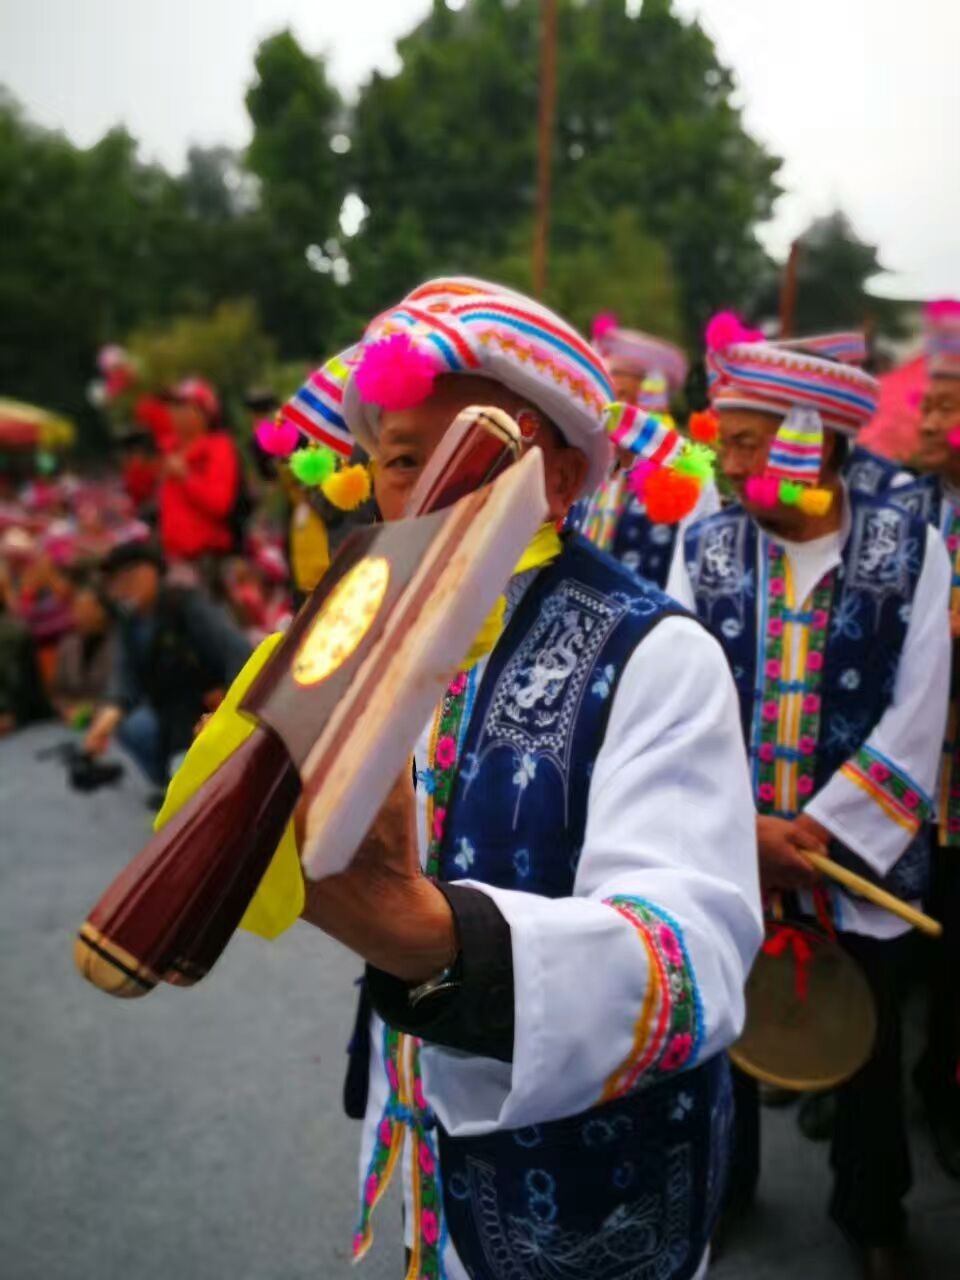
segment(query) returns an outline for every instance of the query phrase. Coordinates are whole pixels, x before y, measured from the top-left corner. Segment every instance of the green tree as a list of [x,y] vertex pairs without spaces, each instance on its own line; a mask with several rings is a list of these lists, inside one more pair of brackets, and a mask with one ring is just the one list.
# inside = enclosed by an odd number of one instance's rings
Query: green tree
[[287,355],[322,351],[338,331],[342,309],[341,290],[332,275],[325,275],[310,264],[337,252],[338,219],[346,189],[345,163],[330,145],[342,128],[344,109],[337,92],[329,85],[322,60],[308,56],[288,30],[263,41],[255,57],[256,78],[245,98],[254,131],[246,157],[246,168],[258,180],[260,207],[255,217],[258,264],[250,285],[257,297],[265,325]]
[[[638,16],[629,16],[622,0],[560,0],[557,126],[553,158],[555,193],[551,256],[554,264],[588,249],[615,209],[636,212],[638,235],[654,237],[667,251],[678,287],[685,332],[693,338],[711,309],[739,301],[764,263],[754,228],[769,216],[778,190],[773,178],[780,164],[747,134],[733,99],[734,82],[702,28],[675,15],[669,0],[647,0]],[[414,214],[427,235],[436,270],[475,270],[476,262],[511,252],[519,226],[531,219],[534,199],[540,7],[536,0],[471,0],[457,13],[436,0],[429,16],[397,45],[403,69],[394,77],[374,76],[359,97],[353,122],[352,181],[370,210],[356,252],[388,235],[401,216]]]
[[96,350],[148,314],[162,315],[185,305],[187,290],[181,288],[188,247],[181,233],[186,219],[177,182],[159,168],[139,162],[134,141],[124,130],[113,130],[91,148],[76,148],[60,134],[31,125],[9,97],[0,100],[0,165],[5,176],[0,191],[0,307],[5,337],[0,346],[0,386],[5,392],[80,416],[82,426],[96,437],[96,421],[85,402],[85,385],[94,374]]
[[262,381],[275,356],[275,345],[263,332],[253,303],[248,300],[221,303],[209,314],[202,316],[180,316],[166,323],[146,325],[130,334],[124,344],[137,360],[140,371],[139,389],[158,391],[192,374],[205,377],[216,387],[232,417],[239,411],[244,393],[253,385]]
[[[861,239],[847,216],[837,209],[832,214],[813,220],[799,238],[796,303],[792,328],[798,334],[822,332],[840,328],[861,328],[895,337],[903,334],[903,306],[895,301],[875,297],[869,290],[870,282],[884,271],[877,247]],[[779,280],[772,279],[760,299],[762,309],[777,315]]]
[[[626,207],[599,216],[576,246],[554,255],[548,279],[545,301],[588,333],[597,313],[610,310],[626,325],[654,331],[665,338],[682,340],[683,326],[679,294],[669,256],[663,245],[644,231],[636,214]],[[532,288],[531,225],[523,224],[515,238],[513,252],[480,264],[481,273],[527,292]]]

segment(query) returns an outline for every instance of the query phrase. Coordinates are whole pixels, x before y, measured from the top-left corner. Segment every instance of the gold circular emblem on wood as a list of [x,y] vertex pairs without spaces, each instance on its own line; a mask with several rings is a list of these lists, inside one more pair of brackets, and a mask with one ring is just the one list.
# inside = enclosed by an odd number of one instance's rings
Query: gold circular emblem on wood
[[390,576],[389,561],[382,556],[363,559],[349,571],[333,590],[319,611],[294,660],[292,671],[295,682],[304,686],[316,684],[332,675],[355,651],[369,630],[383,602]]

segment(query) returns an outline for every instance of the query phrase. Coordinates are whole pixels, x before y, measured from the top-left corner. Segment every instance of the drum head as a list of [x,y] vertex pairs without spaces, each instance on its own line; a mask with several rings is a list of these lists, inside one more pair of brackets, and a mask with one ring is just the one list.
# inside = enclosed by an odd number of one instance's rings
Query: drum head
[[[876,1015],[872,994],[864,974],[854,960],[835,942],[812,928],[790,924],[798,940],[788,939],[777,955],[763,949],[758,956],[746,986],[746,1022],[742,1036],[730,1050],[730,1059],[744,1072],[765,1083],[801,1092],[831,1089],[853,1076],[865,1064],[872,1050],[876,1029]],[[806,999],[801,999],[798,992],[796,952],[806,943],[811,950],[806,964]],[[768,940],[777,935],[776,925],[768,933]]]

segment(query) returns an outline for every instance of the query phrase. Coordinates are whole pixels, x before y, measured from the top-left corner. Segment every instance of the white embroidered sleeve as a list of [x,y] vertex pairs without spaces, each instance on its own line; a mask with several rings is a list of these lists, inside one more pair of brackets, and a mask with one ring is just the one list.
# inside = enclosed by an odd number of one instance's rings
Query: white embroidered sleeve
[[743,1015],[743,985],[762,935],[753,806],[733,683],[720,648],[698,623],[686,618],[665,618],[631,656],[614,696],[605,739],[593,770],[586,830],[572,897],[557,900],[465,881],[493,897],[510,926],[515,988],[514,1061],[509,1065],[425,1045],[422,1052],[425,1092],[445,1128],[455,1135],[526,1126],[569,1115],[700,1062],[729,1045],[740,1032]]
[[846,761],[806,807],[806,811],[883,876],[892,868],[920,827],[930,817],[943,740],[950,680],[951,645],[947,612],[951,570],[944,544],[936,530],[927,528],[924,559],[889,706],[861,748]]

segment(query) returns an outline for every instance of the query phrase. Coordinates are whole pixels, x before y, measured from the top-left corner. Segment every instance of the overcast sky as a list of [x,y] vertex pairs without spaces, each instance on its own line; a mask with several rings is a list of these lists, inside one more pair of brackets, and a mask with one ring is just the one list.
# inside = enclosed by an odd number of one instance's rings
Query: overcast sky
[[[778,254],[810,218],[841,205],[853,219],[861,235],[878,244],[891,273],[879,282],[881,291],[902,296],[960,295],[960,0],[675,0],[682,13],[699,16],[736,73],[749,128],[787,161],[780,177],[787,189],[764,239]],[[428,0],[0,0],[0,78],[39,123],[62,128],[81,145],[93,142],[111,125],[122,121],[141,142],[145,156],[179,167],[190,143],[243,145],[249,134],[243,99],[258,40],[287,24],[309,50],[328,54],[336,82],[349,93],[374,69],[395,69],[394,40],[428,9]]]

